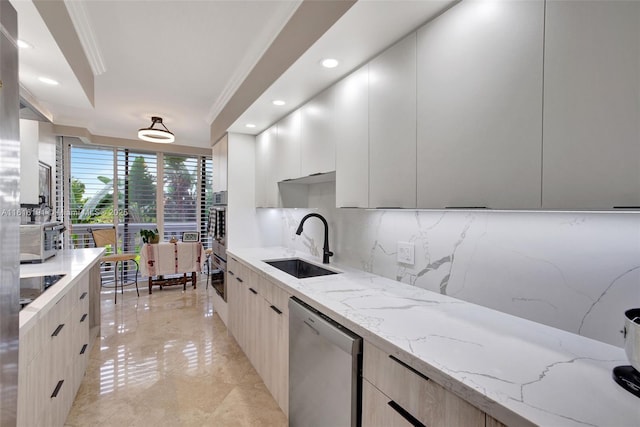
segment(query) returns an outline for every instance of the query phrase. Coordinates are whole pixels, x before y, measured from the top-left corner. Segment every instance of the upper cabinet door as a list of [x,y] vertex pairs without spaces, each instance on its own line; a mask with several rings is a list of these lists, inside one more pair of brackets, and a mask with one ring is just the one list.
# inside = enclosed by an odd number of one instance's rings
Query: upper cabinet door
[[276,181],[281,181],[300,177],[300,164],[300,146],[301,116],[299,108],[281,120],[277,124],[277,141],[274,154]]
[[301,160],[300,158],[301,169],[300,173],[302,177],[314,174],[335,171],[335,125],[333,117],[334,107],[334,87],[330,87],[315,97],[300,108],[301,117],[300,146]]
[[544,114],[543,207],[553,209],[610,209],[614,207],[640,207],[640,1],[551,1],[546,5]]
[[256,146],[255,161],[256,169],[255,173],[256,181],[255,186],[256,207],[278,207],[278,188],[275,169],[276,169],[276,156],[277,128],[275,125],[260,134],[256,137]]
[[418,167],[417,202],[419,208],[482,207],[505,209],[530,209],[541,208],[542,99],[544,5],[543,1],[495,1],[491,0],[460,3],[417,31],[418,102],[417,155]]
[[226,135],[218,141],[213,147],[212,163],[213,167],[212,186],[214,192],[227,191],[227,181],[228,135]]
[[334,109],[336,144],[336,207],[369,208],[369,148],[368,109],[368,65],[365,65],[336,84],[335,89],[335,111]]
[[416,34],[412,33],[371,61],[369,65],[369,156],[370,165],[369,186],[369,207],[393,207],[416,208]]

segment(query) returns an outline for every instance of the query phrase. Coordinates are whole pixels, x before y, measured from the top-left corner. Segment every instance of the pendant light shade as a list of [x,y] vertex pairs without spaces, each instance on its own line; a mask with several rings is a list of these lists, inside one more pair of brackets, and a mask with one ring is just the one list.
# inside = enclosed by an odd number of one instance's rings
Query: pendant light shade
[[[162,118],[155,116],[151,118],[152,122],[151,126],[147,128],[143,128],[139,129],[138,134],[138,138],[146,141],[158,143],[171,143],[175,141],[175,137],[173,133],[169,131],[167,127],[163,123]],[[159,127],[154,127],[157,123]]]

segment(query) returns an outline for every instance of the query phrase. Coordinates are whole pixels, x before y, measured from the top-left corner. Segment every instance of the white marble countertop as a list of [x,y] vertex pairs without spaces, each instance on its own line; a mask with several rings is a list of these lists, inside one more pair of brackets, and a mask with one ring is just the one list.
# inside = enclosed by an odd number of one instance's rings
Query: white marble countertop
[[640,400],[617,385],[612,378],[612,367],[629,364],[623,349],[564,331],[344,266],[331,264],[327,267],[343,274],[303,279],[297,279],[267,264],[263,260],[298,257],[321,265],[319,259],[283,248],[228,249],[229,256],[250,266],[295,296],[303,300],[384,350],[399,357],[443,386],[507,425],[640,427]]
[[97,262],[104,252],[104,248],[87,248],[61,251],[54,257],[43,263],[31,264],[20,264],[20,278],[62,274],[66,275],[50,287],[31,303],[20,311],[19,318],[19,326],[22,332],[29,328],[59,300],[67,287],[72,286],[78,278]]

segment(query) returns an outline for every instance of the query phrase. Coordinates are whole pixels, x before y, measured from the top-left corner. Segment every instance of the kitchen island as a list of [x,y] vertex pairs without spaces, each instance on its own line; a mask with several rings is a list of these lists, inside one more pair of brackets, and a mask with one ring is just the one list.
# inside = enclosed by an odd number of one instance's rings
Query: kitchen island
[[85,372],[91,347],[99,333],[100,325],[100,259],[104,251],[103,247],[62,251],[42,264],[21,264],[21,278],[49,275],[65,275],[20,311],[19,321],[18,425],[63,425]]
[[[257,279],[252,279],[251,291],[255,293],[255,282],[262,277],[289,295],[295,296],[361,336],[365,341],[364,388],[370,387],[367,371],[378,353],[388,355],[464,403],[486,414],[486,425],[499,425],[496,421],[509,426],[605,426],[628,427],[640,425],[640,401],[615,383],[610,375],[614,366],[629,364],[623,349],[517,317],[340,265],[326,266],[341,273],[299,280],[262,261],[298,257],[320,265],[319,260],[304,254],[278,247],[228,250],[230,259],[246,267]],[[371,402],[364,402],[363,414],[374,408],[365,408]]]

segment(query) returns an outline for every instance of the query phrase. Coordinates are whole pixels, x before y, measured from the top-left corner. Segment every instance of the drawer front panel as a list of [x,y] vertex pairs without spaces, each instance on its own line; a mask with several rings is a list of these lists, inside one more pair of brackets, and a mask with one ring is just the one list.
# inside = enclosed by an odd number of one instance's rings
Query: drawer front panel
[[411,427],[411,424],[388,404],[392,401],[372,385],[367,380],[363,380],[363,396],[362,427]]
[[364,378],[422,423],[430,427],[462,425],[466,427],[484,427],[485,421],[484,413],[468,403],[449,392],[439,385],[418,372],[409,367],[399,360],[390,356],[376,347],[365,341],[364,350]]

